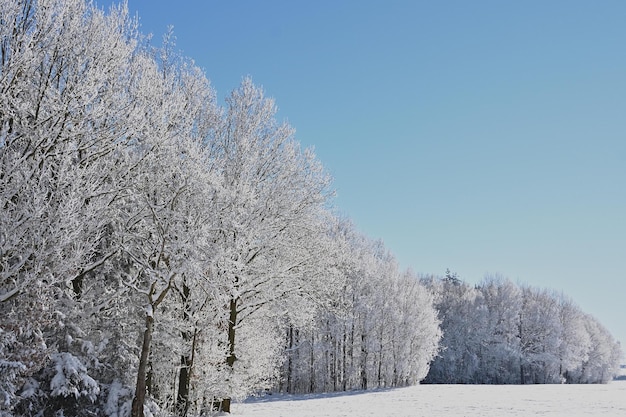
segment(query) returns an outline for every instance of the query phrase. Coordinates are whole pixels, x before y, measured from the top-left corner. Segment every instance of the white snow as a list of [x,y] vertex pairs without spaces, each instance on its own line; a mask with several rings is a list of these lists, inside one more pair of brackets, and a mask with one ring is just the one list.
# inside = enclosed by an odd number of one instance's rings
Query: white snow
[[232,406],[232,415],[242,417],[364,417],[370,416],[383,417],[415,417],[424,416],[433,417],[466,416],[494,417],[511,416],[557,416],[570,417],[585,416],[622,417],[626,416],[626,382],[617,381],[604,385],[509,385],[505,386],[483,385],[422,385],[413,387],[387,390],[299,396],[281,395],[273,395],[249,400]]

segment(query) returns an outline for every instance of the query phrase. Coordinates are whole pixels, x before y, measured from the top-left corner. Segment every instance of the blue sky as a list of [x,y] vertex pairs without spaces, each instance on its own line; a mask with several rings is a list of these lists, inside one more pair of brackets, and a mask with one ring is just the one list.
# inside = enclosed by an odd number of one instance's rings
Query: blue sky
[[156,44],[169,25],[173,25],[178,48],[203,68],[222,99],[248,75],[278,102],[279,118],[288,120],[297,129],[297,138],[304,146],[312,146],[335,180],[338,196],[335,203],[368,237],[381,238],[403,266],[421,273],[443,274],[447,267],[469,282],[479,282],[486,273],[500,274],[522,283],[559,290],[571,296],[585,311],[598,317],[626,347],[626,32],[626,1],[600,1],[353,1],[233,0],[181,1],[129,0],[130,11],[139,15],[142,33],[154,33]]

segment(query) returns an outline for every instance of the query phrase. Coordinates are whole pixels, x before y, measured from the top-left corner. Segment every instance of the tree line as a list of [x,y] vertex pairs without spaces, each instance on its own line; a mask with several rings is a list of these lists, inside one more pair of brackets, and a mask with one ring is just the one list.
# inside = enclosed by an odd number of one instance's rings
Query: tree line
[[614,377],[622,355],[621,346],[597,319],[585,313],[568,297],[561,293],[514,283],[500,276],[487,277],[480,284],[473,286],[460,280],[457,275],[449,272],[443,277],[424,277],[421,282],[434,293],[436,307],[439,312],[443,334],[442,349],[431,365],[424,383],[503,384],[587,383],[606,383]]
[[[453,310],[464,303],[452,296],[466,285],[423,279],[402,269],[382,243],[361,235],[350,221],[337,215],[332,205],[332,181],[311,149],[302,149],[291,126],[276,119],[276,103],[247,77],[220,106],[208,78],[191,60],[178,55],[170,32],[157,47],[139,31],[125,4],[104,11],[86,0],[0,0],[0,415],[98,415],[115,416],[198,415],[230,410],[230,401],[261,391],[313,392],[413,385],[443,369],[464,378],[472,372],[443,363],[461,343],[454,345]],[[595,364],[578,369],[572,363],[577,351],[561,358],[569,382],[598,381]],[[538,360],[511,361],[509,372],[531,380],[539,373]],[[520,307],[517,336],[532,334],[536,311]],[[597,321],[590,345],[602,350],[611,344]],[[531,291],[520,303],[543,308]],[[610,363],[598,352],[608,376]],[[474,355],[487,364],[488,355]],[[529,346],[518,352],[535,352]]]
[[[157,48],[140,31],[124,4],[105,11],[84,0],[0,0],[0,278],[0,410],[4,415],[19,414],[123,415],[198,414],[230,409],[230,400],[276,385],[286,356],[290,356],[293,388],[299,384],[299,357],[285,353],[285,334],[292,334],[297,344],[305,334],[318,340],[318,321],[343,320],[358,301],[358,326],[372,326],[367,298],[379,297],[378,290],[358,276],[356,268],[374,274],[350,256],[358,252],[374,267],[389,268],[388,253],[357,234],[352,225],[333,214],[331,180],[311,149],[302,149],[290,125],[277,121],[275,103],[247,77],[228,97],[224,106],[217,105],[215,92],[200,69],[176,52],[170,32]],[[426,320],[424,341],[411,347],[420,368],[413,373],[399,369],[397,380],[419,380],[436,349],[438,325],[428,294],[412,280],[424,310],[416,309],[415,320]],[[353,387],[354,372],[369,372],[374,359],[357,359],[357,352],[366,352],[366,332],[353,326],[349,349],[351,371],[342,361],[340,384]],[[401,280],[400,271],[384,271],[388,280]]]

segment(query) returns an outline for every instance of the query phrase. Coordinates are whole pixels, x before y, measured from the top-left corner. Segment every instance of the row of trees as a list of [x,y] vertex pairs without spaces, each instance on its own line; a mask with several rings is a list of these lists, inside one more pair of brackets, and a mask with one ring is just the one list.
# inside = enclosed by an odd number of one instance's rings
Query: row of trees
[[[369,240],[332,213],[330,179],[311,150],[301,149],[289,124],[277,122],[274,102],[246,78],[221,107],[206,76],[189,60],[176,55],[171,34],[158,49],[140,34],[125,5],[105,12],[86,0],[0,0],[0,415],[197,415],[230,408],[230,400],[264,389],[306,392],[409,385],[424,379],[439,348],[442,321],[444,347],[429,374],[458,372],[460,381],[471,373],[467,360],[456,368],[441,365],[463,342],[453,320],[488,330],[490,323],[468,311],[487,311],[462,294],[483,294],[483,290],[436,280],[419,280],[413,273],[402,271],[382,243]],[[581,313],[581,322],[570,321],[560,329],[561,340],[583,324],[590,338],[583,368],[573,365],[578,351],[569,352],[559,373],[571,381],[597,381],[597,363],[604,364],[605,331]],[[525,337],[533,332],[531,323],[543,314],[523,306],[543,306],[531,292],[520,299],[520,332],[493,349],[512,350],[519,335],[519,361],[501,369],[531,381],[542,369]],[[467,334],[467,352],[474,348],[472,338],[489,333]],[[504,383],[510,378],[495,368],[489,371]],[[487,364],[486,353],[473,356]]]
[[354,231],[352,227],[344,228],[339,233],[344,248],[338,261],[338,267],[343,285],[330,307],[322,309],[307,326],[293,324],[287,328],[285,340],[286,359],[283,366],[278,390],[291,393],[327,392],[412,385],[418,383],[426,376],[429,364],[436,354],[441,335],[431,293],[419,283],[419,278],[409,271],[401,272],[394,258],[384,247],[380,241],[372,241]]
[[443,278],[428,277],[421,280],[435,295],[443,333],[442,350],[432,364],[425,383],[477,383],[500,384],[573,383],[606,383],[616,374],[621,356],[621,346],[595,318],[585,313],[566,296],[542,289],[518,285],[501,277],[489,277],[475,287],[462,281],[454,274],[449,273]]
[[[312,151],[301,149],[290,126],[275,120],[275,103],[247,78],[219,107],[209,82],[197,67],[175,53],[171,35],[166,36],[162,47],[154,48],[139,32],[125,5],[106,12],[83,0],[0,0],[0,331],[0,414],[91,415],[202,414],[216,407],[228,412],[231,399],[279,384],[281,375],[288,381],[284,390],[300,390],[304,379],[316,391],[331,383],[344,388],[413,383],[422,378],[437,347],[439,329],[431,298],[413,276],[403,275],[381,245],[369,242],[331,212],[330,180]],[[331,376],[303,367],[303,358],[329,357],[332,350]],[[310,350],[293,347],[310,336]],[[293,344],[285,351],[286,334]],[[395,288],[386,300],[384,289]]]
[[271,374],[270,359],[264,366],[238,345],[248,330],[270,340],[272,331],[259,331],[254,321],[291,313],[273,308],[277,301],[305,293],[316,300],[331,295],[331,288],[320,274],[329,246],[325,230],[329,179],[311,151],[303,151],[293,139],[293,129],[274,120],[275,106],[250,80],[245,80],[220,109],[205,75],[190,62],[175,55],[169,37],[160,49],[151,48],[137,31],[124,6],[106,13],[82,0],[1,1],[0,198],[0,294],[3,409],[26,413],[42,409],[86,409],[85,404],[103,400],[112,413],[132,395],[132,415],[143,415],[145,392],[149,392],[160,406],[185,412],[192,401],[210,403],[213,396],[223,399],[226,410],[230,396],[243,395]]

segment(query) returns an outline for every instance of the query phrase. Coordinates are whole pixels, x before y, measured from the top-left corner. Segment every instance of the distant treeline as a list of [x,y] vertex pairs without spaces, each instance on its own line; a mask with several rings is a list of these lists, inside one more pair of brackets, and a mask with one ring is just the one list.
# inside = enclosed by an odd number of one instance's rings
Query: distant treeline
[[586,314],[571,300],[565,295],[547,290],[516,284],[500,277],[487,278],[480,285],[471,286],[449,272],[445,278],[426,278],[421,281],[434,292],[443,334],[440,352],[431,365],[425,383],[527,384],[548,383],[606,383],[615,376],[621,355],[621,346],[593,315]]

